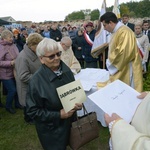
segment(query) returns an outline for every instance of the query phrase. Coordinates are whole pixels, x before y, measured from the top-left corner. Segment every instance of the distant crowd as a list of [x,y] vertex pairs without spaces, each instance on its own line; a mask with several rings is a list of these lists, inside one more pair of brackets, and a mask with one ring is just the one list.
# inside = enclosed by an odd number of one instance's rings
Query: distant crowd
[[[90,32],[94,35],[99,29],[99,24],[98,20],[94,21],[88,21],[77,22],[73,22],[69,24],[63,24],[55,22],[53,23],[38,24],[32,23],[31,26],[25,26],[21,28],[9,28],[10,32],[11,30],[14,36],[14,42],[18,48],[19,49],[19,53],[23,48],[24,44],[26,43],[26,39],[30,33],[39,33],[41,36],[53,39],[58,42],[60,42],[61,38],[67,36],[71,38],[72,42],[72,49],[75,55],[80,62],[81,62],[83,68],[83,63],[85,58],[86,60],[84,52],[81,53],[81,51],[77,50],[77,46],[78,44],[81,46],[83,37],[85,36],[83,34],[86,29],[86,25],[90,22],[91,24],[90,26],[93,28],[89,29],[91,30],[86,32],[90,33]],[[141,31],[148,36],[149,40],[150,40],[149,30],[150,24],[150,20],[144,20],[140,19],[140,20],[131,19],[128,17],[130,16],[126,15],[119,20],[131,28],[132,31],[135,31],[134,26],[135,25],[140,25]],[[101,55],[99,60],[98,58],[100,69],[103,66],[101,60],[102,62],[102,57]],[[0,34],[6,28],[2,26],[0,28]],[[94,40],[94,36],[90,38],[92,38],[93,42]],[[80,41],[80,45],[78,42]]]

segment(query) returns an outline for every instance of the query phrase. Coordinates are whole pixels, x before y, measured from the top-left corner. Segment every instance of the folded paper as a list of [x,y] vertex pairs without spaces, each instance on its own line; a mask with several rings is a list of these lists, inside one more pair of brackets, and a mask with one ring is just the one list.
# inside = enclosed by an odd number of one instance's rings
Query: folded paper
[[112,113],[116,113],[129,123],[131,121],[137,107],[141,102],[141,100],[136,97],[141,94],[123,82],[119,80],[117,80],[113,82],[104,87],[92,94],[88,96],[92,101],[106,113],[110,115],[111,117]]

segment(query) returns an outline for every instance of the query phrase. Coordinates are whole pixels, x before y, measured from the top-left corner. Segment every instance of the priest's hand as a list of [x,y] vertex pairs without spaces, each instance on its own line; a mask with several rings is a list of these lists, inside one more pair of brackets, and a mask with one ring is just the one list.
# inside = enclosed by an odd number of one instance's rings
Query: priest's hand
[[137,98],[142,99],[144,99],[148,93],[149,92],[143,92],[138,96],[137,97]]
[[104,117],[105,121],[107,125],[108,126],[110,122],[114,121],[115,120],[122,119],[120,116],[115,113],[114,113],[110,116],[106,113],[105,112]]

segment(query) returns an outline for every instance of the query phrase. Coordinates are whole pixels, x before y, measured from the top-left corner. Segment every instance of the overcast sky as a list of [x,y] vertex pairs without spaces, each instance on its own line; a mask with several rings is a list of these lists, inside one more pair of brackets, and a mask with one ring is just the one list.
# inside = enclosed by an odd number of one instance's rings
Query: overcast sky
[[[46,20],[59,21],[64,20],[66,16],[74,11],[78,11],[88,9],[94,10],[95,9],[101,9],[101,7],[103,0],[0,0],[0,17],[3,17],[10,16],[16,20],[16,21],[21,20],[21,21],[25,21],[42,22]],[[108,8],[109,7],[113,5],[115,0],[106,0],[106,4]],[[122,3],[130,2],[131,0],[120,0],[119,1],[120,5]],[[133,1],[141,1],[139,0],[132,0]]]

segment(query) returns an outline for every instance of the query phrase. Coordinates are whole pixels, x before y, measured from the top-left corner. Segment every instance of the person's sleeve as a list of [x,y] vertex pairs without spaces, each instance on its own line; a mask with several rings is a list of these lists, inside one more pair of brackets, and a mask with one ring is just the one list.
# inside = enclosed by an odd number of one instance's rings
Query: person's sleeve
[[23,82],[26,83],[28,83],[32,76],[31,72],[29,68],[29,64],[27,60],[26,59],[22,57],[18,57],[15,63],[15,67],[17,74],[18,78]]
[[106,61],[106,65],[110,75],[113,75],[117,73],[118,71],[118,69],[114,66],[113,66],[109,60],[108,58]]
[[4,68],[8,67],[12,67],[11,62],[11,60],[5,60],[5,56],[7,51],[5,51],[5,50],[1,45],[0,48],[0,67]]
[[149,47],[149,40],[147,36],[146,37],[144,43],[144,50],[145,52],[143,60],[146,62],[147,62],[149,54],[148,45]]
[[113,125],[111,133],[112,143],[112,145],[114,150],[140,150],[144,149],[145,150],[149,150],[150,146],[150,136],[143,134],[139,132],[132,126],[123,120],[120,120],[118,121]]
[[81,66],[79,62],[74,55],[72,50],[71,49],[72,61],[71,59],[71,64],[70,68],[74,74],[76,74],[81,70]]
[[38,86],[36,86],[37,84],[33,81],[30,80],[29,85],[27,90],[26,101],[26,111],[27,115],[28,115],[34,120],[38,122],[48,123],[51,122],[55,125],[53,126],[58,126],[60,122],[61,118],[60,114],[60,110],[49,110],[46,108],[45,107],[45,99],[40,96],[40,92]]

